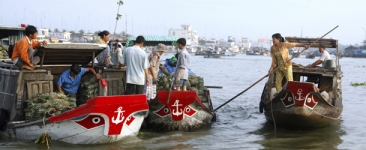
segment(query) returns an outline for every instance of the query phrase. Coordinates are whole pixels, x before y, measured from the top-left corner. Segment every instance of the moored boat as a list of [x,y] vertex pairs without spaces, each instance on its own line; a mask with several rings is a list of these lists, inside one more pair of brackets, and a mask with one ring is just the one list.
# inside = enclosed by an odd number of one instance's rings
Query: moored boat
[[306,54],[306,58],[312,59],[315,58],[315,54],[311,52]]
[[[343,109],[342,100],[342,93],[341,82],[342,76],[341,67],[338,60],[330,60],[321,68],[315,68],[293,67],[293,81],[283,82],[283,89],[277,93],[274,87],[275,74],[270,75],[262,93],[260,104],[260,113],[264,112],[266,119],[271,122],[275,122],[278,125],[294,128],[315,128],[324,127],[338,123]],[[320,45],[330,48],[337,48],[338,41],[334,39],[321,39],[314,44],[310,46],[317,47]],[[290,42],[295,42],[309,45],[317,39],[287,37],[286,40]]]
[[[27,70],[16,67],[12,62],[0,62],[0,78],[5,80],[1,80],[0,95],[0,109],[0,134],[18,139],[35,140],[43,134],[48,134],[54,140],[60,141],[73,144],[86,144],[109,143],[119,141],[128,136],[136,136],[148,111],[148,106],[145,95],[124,96],[125,76],[125,69],[117,69],[106,66],[95,66],[94,63],[89,64],[97,55],[105,49],[105,45],[91,44],[49,44],[39,48],[34,55],[41,58],[40,65],[34,70]],[[83,101],[79,98],[72,101],[68,97],[62,100],[57,97],[49,96],[54,93],[58,77],[64,70],[69,69],[71,63],[81,64],[84,67],[93,67],[101,76],[100,80],[95,79],[92,86],[89,80],[90,91],[83,91],[89,93],[88,99]],[[1,33],[13,32],[18,30],[12,30],[8,29],[3,31]],[[84,85],[83,78],[91,74],[86,73],[82,78],[81,84]],[[40,95],[48,95],[48,98],[44,97],[40,97]],[[17,34],[13,36],[21,36],[21,34]],[[9,44],[16,44],[14,41]]]
[[[210,97],[210,92],[204,85],[203,78],[197,76],[189,69],[189,78],[187,82],[187,91],[177,91],[169,90],[172,83],[171,75],[174,71],[176,67],[176,60],[166,59],[163,66],[159,72],[158,83],[156,88],[157,92],[155,99],[149,102],[149,114],[145,120],[145,127],[153,130],[174,131],[189,131],[211,124],[216,118]],[[146,39],[144,46],[155,46],[159,43],[163,43],[167,45],[177,46],[176,39],[168,39],[162,40]],[[130,39],[127,43],[133,43],[134,39]],[[131,46],[132,44],[127,45]]]
[[213,122],[214,114],[210,97],[208,89],[204,91],[205,95],[202,100],[195,91],[170,91],[170,98],[168,98],[169,94],[169,91],[158,91],[156,99],[152,100],[149,104],[150,108],[150,112],[148,118],[146,119],[147,123],[147,127],[151,128],[155,130],[176,131],[188,131],[197,129],[210,124]]

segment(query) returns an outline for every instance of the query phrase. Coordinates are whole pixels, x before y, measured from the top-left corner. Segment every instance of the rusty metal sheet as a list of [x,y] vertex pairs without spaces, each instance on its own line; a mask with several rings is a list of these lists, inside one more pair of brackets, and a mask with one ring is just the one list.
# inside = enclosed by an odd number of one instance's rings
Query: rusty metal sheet
[[95,44],[73,43],[66,43],[68,44],[60,43],[56,44],[50,43],[45,46],[39,47],[35,55],[35,56],[39,56],[41,60],[40,63],[42,65],[71,64],[75,63],[82,64],[86,64],[90,63],[93,59],[95,57],[100,53],[106,48],[106,45]]

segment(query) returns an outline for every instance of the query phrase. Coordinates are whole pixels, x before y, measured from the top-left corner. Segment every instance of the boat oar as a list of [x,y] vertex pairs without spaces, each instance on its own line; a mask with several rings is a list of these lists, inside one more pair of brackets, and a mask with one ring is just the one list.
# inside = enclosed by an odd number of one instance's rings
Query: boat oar
[[205,86],[203,87],[210,88],[217,88],[222,89],[224,87],[222,86]]
[[[279,67],[276,67],[273,71],[267,74],[257,81],[251,85],[243,91],[236,95],[232,98],[221,105],[212,111],[216,112],[214,111],[216,111],[236,98],[247,91],[248,90],[258,83],[262,80],[267,77],[271,74],[275,72]],[[331,30],[325,34],[321,37],[316,40],[317,41],[312,42],[309,46],[310,46],[327,35],[331,32],[337,28],[338,28],[338,25]],[[307,49],[305,49],[303,50],[299,53],[296,55],[299,55]],[[290,60],[286,61],[286,63],[285,64],[290,61],[294,58],[296,57],[292,57]]]

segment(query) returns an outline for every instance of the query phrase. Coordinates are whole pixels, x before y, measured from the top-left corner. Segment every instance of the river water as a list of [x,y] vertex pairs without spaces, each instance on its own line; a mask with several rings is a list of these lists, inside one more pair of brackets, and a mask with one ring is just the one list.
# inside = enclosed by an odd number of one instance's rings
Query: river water
[[[70,150],[83,149],[93,150],[106,149],[110,150],[127,149],[135,150],[136,149],[276,149],[280,150],[285,149],[325,149],[329,150],[334,149],[354,149],[359,150],[366,149],[366,119],[364,109],[366,105],[366,86],[352,87],[350,82],[366,82],[366,59],[350,58],[341,58],[340,62],[344,76],[342,81],[343,95],[343,103],[344,107],[339,124],[335,126],[320,129],[306,130],[292,130],[278,127],[274,133],[274,126],[270,123],[266,122],[264,115],[260,113],[258,105],[263,87],[267,79],[265,79],[227,105],[218,110],[218,121],[205,128],[189,132],[163,132],[141,131],[142,134],[137,137],[130,137],[120,142],[110,144],[92,145],[73,145],[55,141],[50,145],[51,149],[66,149]],[[221,89],[211,89],[211,98],[215,108],[242,91],[265,75],[269,68],[271,62],[271,58],[267,56],[248,56],[244,54],[240,54],[234,57],[223,57],[219,59],[207,58],[200,56],[191,56],[191,62],[190,67],[193,72],[198,75],[204,77],[205,85],[220,86],[224,87]],[[46,149],[44,145],[33,144],[31,141],[18,140],[0,136],[0,149]],[[318,57],[314,59],[306,59],[303,55],[299,58],[295,58],[294,62],[306,65],[315,61]],[[169,58],[173,54],[164,54],[163,58]]]

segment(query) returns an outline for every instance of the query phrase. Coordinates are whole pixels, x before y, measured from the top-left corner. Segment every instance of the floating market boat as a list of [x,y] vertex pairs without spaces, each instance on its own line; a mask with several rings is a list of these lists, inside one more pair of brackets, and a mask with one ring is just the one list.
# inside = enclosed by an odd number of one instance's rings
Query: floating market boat
[[[342,75],[341,66],[339,63],[339,59],[337,56],[336,60],[330,60],[326,61],[322,68],[306,68],[293,65],[293,81],[290,81],[283,83],[283,89],[277,94],[274,86],[275,74],[270,75],[266,84],[265,84],[260,103],[260,112],[263,113],[268,121],[274,122],[278,125],[294,128],[318,128],[336,124],[339,120],[343,109],[342,100],[342,90],[341,85]],[[313,42],[316,43],[310,46],[313,47],[325,46],[328,48],[336,48],[338,52],[338,40],[334,39],[321,39],[316,42],[317,38],[304,38],[286,37],[286,41],[293,42],[309,45]]]
[[[106,47],[95,44],[49,44],[46,46],[40,47],[35,54],[41,58],[40,66],[31,71],[18,68],[11,63],[3,62],[0,63],[0,78],[5,80],[0,80],[1,87],[0,88],[0,134],[11,137],[28,140],[35,140],[45,132],[54,140],[75,144],[86,144],[109,143],[119,141],[128,136],[136,136],[148,111],[148,106],[145,95],[134,95],[124,96],[125,78],[125,69],[116,69],[103,66],[95,66],[89,63]],[[72,99],[53,92],[56,88],[57,78],[64,70],[69,69],[71,63],[76,63],[81,64],[85,67],[92,67],[101,74],[101,80],[93,79],[88,80],[82,79],[82,86],[87,86],[86,88],[80,87],[78,93],[84,93],[81,89],[87,89],[87,97],[82,98],[79,94],[78,99]],[[22,32],[16,33],[16,30],[3,30],[0,28],[2,36],[9,35],[22,37]],[[82,78],[93,75],[87,73]]]
[[311,52],[306,54],[306,58],[312,59],[315,58],[315,54]]
[[[187,88],[188,91],[169,91],[172,83],[171,75],[174,71],[176,66],[172,63],[170,59],[165,60],[164,69],[160,69],[157,87],[157,97],[149,102],[149,116],[145,119],[146,127],[154,130],[173,131],[190,131],[211,124],[216,118],[213,108],[210,96],[210,92],[204,85],[204,80],[189,70],[189,78]],[[149,46],[156,46],[160,42],[165,43],[163,44],[177,46],[175,39],[159,38],[157,39],[166,39],[158,41],[145,36],[145,41],[144,45]],[[135,38],[131,38],[129,42],[131,46]]]

